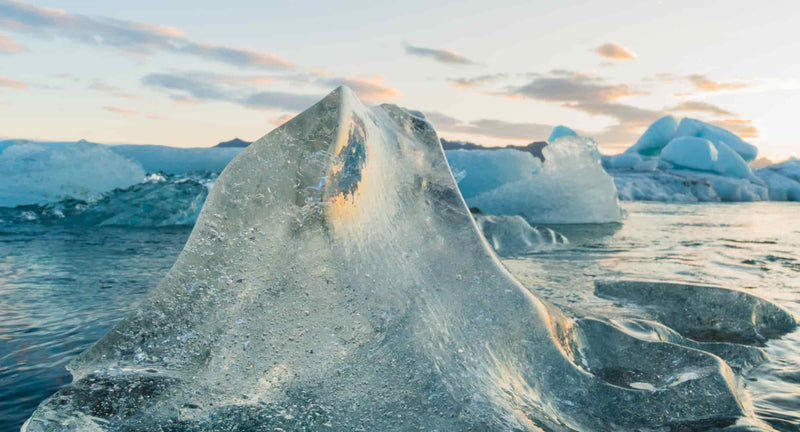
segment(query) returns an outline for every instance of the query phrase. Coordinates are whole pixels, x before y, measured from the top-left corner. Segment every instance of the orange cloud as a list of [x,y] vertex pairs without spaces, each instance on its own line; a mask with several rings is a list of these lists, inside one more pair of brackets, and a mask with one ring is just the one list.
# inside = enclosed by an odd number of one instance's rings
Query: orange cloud
[[732,112],[725,110],[718,106],[710,103],[699,101],[684,101],[673,107],[668,109],[669,111],[692,112],[699,112],[722,116],[734,115]]
[[384,77],[380,76],[362,76],[360,77],[353,77],[337,78],[324,80],[325,84],[333,86],[345,85],[351,88],[363,102],[370,103],[392,99],[402,96],[397,89],[384,85]]
[[293,118],[295,116],[289,115],[283,115],[272,119],[271,123],[276,126],[280,126],[282,125]]
[[696,89],[707,92],[713,92],[727,90],[737,90],[751,87],[749,84],[741,83],[724,83],[713,81],[706,76],[701,74],[694,74],[688,76],[689,81],[694,85]]
[[594,52],[603,57],[608,58],[615,60],[632,60],[637,58],[636,54],[631,51],[627,48],[618,44],[612,43],[606,43],[594,49]]
[[136,111],[126,108],[117,106],[107,106],[103,108],[103,109],[110,112],[120,114],[127,116],[137,115]]
[[736,118],[729,118],[710,122],[710,123],[727,129],[743,138],[756,138],[760,135],[758,129],[753,125],[751,120]]
[[0,87],[5,87],[23,90],[28,88],[27,84],[24,83],[19,81],[13,80],[8,78],[0,77]]
[[27,51],[26,47],[20,44],[13,39],[7,36],[0,34],[0,54],[13,54]]

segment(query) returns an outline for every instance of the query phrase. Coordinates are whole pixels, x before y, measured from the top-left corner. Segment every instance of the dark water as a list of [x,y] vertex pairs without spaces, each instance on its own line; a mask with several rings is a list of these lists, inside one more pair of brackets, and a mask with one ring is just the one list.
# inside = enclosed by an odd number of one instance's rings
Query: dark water
[[[509,270],[534,292],[552,302],[568,313],[579,316],[640,317],[643,311],[593,296],[594,278],[631,278],[710,283],[741,289],[775,301],[800,318],[800,204],[770,202],[723,204],[676,204],[628,202],[623,204],[629,215],[622,225],[554,227],[570,239],[570,247],[521,259],[504,261]],[[754,405],[756,417],[780,431],[800,431],[800,329],[781,338],[769,341],[764,348],[770,360],[745,373],[744,386]]]
[[0,431],[18,431],[24,421],[44,398],[70,382],[71,377],[64,367],[70,359],[96,341],[124,316],[145,293],[161,279],[176,259],[191,231],[191,227],[153,228],[107,227],[75,228],[29,225],[0,226]]
[[[0,432],[17,431],[40,401],[71,380],[64,366],[75,355],[97,340],[160,280],[177,257],[190,232],[190,227],[155,228],[89,227],[17,222],[0,224]],[[650,203],[625,203],[629,216],[622,226],[555,227],[571,240],[566,248],[503,262],[531,289],[573,315],[636,316],[637,310],[594,297],[591,283],[595,277],[636,277],[719,283],[744,289],[772,299],[800,317],[800,210],[799,204],[776,203],[683,205]],[[756,415],[781,431],[800,431],[800,332],[794,332],[765,346],[771,360],[746,374],[746,388],[756,408]]]

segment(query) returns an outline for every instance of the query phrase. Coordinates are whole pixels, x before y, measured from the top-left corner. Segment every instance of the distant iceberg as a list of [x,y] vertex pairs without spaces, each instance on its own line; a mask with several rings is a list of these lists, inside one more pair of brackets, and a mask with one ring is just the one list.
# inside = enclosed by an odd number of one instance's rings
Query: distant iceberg
[[161,172],[171,174],[184,174],[190,172],[203,172],[217,173],[221,172],[233,158],[242,151],[242,147],[226,147],[222,146],[205,148],[201,147],[193,148],[183,148],[153,145],[114,145],[108,147],[113,151],[139,163],[149,173]]
[[[600,319],[571,319],[527,290],[508,273],[482,238],[457,188],[431,124],[391,104],[368,109],[343,87],[247,148],[219,175],[189,239],[173,268],[140,306],[98,342],[68,365],[74,381],[43,402],[23,427],[23,431],[214,431],[218,430],[443,431],[532,431],[693,430],[710,425],[724,427],[750,415],[749,401],[739,397],[737,378],[725,361],[672,332],[662,339],[655,325],[626,326]],[[753,307],[734,309],[772,329],[772,322],[759,317],[782,312],[723,289],[714,307],[728,299]],[[611,285],[604,294],[637,300],[627,286]],[[551,151],[552,160],[574,161],[574,148],[566,146],[566,159]]]
[[786,161],[768,166],[757,171],[755,174],[763,180],[768,186],[770,199],[777,201],[800,201],[800,159],[792,158]]
[[598,223],[621,222],[622,214],[613,180],[602,168],[596,145],[591,139],[571,136],[565,136],[542,148],[544,162],[527,152],[509,149],[493,150],[454,150],[445,152],[462,194],[468,205],[488,214],[521,216],[531,223],[551,224],[556,223]]
[[552,143],[556,140],[563,137],[576,137],[579,135],[575,131],[568,127],[561,125],[555,127],[551,133],[547,141],[550,143]]
[[57,145],[48,146],[25,142],[10,142],[6,145],[0,146],[0,207],[8,207],[55,202],[67,199],[74,199],[86,201],[96,199],[106,192],[119,188],[125,188],[144,181],[145,171],[138,163],[112,151],[106,146],[81,141],[73,144],[61,143]]
[[795,187],[790,178],[785,178],[776,171],[755,170],[747,163],[757,158],[757,149],[731,132],[719,127],[695,119],[685,118],[678,122],[673,116],[666,116],[653,123],[636,143],[621,154],[602,158],[604,168],[612,175],[621,199],[683,202],[791,200],[798,196],[796,190],[800,192],[800,182]]

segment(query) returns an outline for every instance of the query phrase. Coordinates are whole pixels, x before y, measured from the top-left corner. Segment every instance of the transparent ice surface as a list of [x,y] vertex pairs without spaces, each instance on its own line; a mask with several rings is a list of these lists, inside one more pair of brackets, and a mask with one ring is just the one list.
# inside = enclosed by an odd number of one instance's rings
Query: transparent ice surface
[[346,88],[339,88],[314,106],[245,149],[220,175],[176,264],[140,307],[68,366],[75,381],[44,402],[22,428],[27,431],[215,431],[219,430],[448,431],[541,431],[696,430],[728,426],[750,415],[749,403],[740,397],[736,376],[722,358],[689,346],[642,335],[653,333],[599,319],[570,319],[522,287],[503,267],[480,234],[457,188],[435,133],[427,122],[391,105],[367,108]]

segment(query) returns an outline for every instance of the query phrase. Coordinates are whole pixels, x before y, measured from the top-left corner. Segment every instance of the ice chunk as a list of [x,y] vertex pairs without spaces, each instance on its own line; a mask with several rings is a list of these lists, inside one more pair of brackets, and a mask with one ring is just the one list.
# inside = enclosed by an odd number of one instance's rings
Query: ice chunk
[[239,147],[182,148],[153,145],[110,145],[110,149],[132,160],[139,162],[148,173],[162,172],[170,174],[183,174],[194,171],[202,171],[214,173],[220,173],[230,161],[243,150]]
[[684,118],[681,121],[675,134],[676,137],[695,137],[704,138],[715,144],[722,142],[726,144],[740,155],[746,161],[753,161],[758,154],[757,147],[745,142],[735,134],[723,128],[716,126],[691,118]]
[[636,280],[596,280],[595,291],[600,296],[625,299],[637,304],[650,307],[659,322],[663,323],[685,336],[698,341],[724,341],[749,344],[760,344],[771,338],[779,337],[795,329],[797,325],[795,318],[786,310],[776,304],[757,296],[745,292],[719,286]]
[[719,173],[726,176],[748,179],[758,182],[761,181],[755,177],[750,167],[739,154],[729,147],[725,142],[720,141],[714,144],[718,152],[718,158],[715,170]]
[[777,173],[792,180],[800,182],[800,159],[794,158],[794,157],[779,163],[773,164],[763,169],[772,171]]
[[668,170],[649,173],[639,172],[613,172],[614,180],[621,200],[663,201],[668,202],[691,202],[726,201],[730,202],[745,201],[760,201],[769,199],[769,192],[763,182],[755,183],[747,179],[727,177],[711,173],[683,170]]
[[561,125],[554,127],[552,132],[547,141],[550,143],[552,143],[556,140],[562,137],[576,137],[579,135],[575,131],[568,127]]
[[687,168],[702,171],[714,172],[717,166],[718,152],[712,142],[706,139],[694,137],[680,137],[672,140],[661,152],[661,158],[679,167]]
[[67,199],[90,200],[98,198],[103,193],[119,188],[125,188],[141,182],[144,178],[145,172],[139,164],[113,152],[104,146],[81,141],[70,145],[49,146],[26,143],[16,143],[5,148],[0,155],[0,207],[8,207],[55,202]]
[[723,142],[713,143],[705,138],[687,137],[679,137],[671,141],[662,151],[661,158],[666,161],[676,166],[703,171],[714,172],[724,176],[748,179],[760,182],[754,175],[751,169],[741,156]]
[[469,207],[476,207],[485,213],[500,215],[519,215],[532,223],[604,223],[621,221],[622,215],[613,181],[602,167],[596,145],[591,139],[578,137],[565,137],[543,148],[544,164],[527,153],[514,150],[459,150],[446,152],[451,167],[459,180],[459,186]]
[[565,236],[547,227],[533,227],[520,216],[496,216],[475,214],[476,223],[482,234],[497,253],[502,256],[509,256],[522,255],[551,250],[555,248],[569,243]]
[[468,199],[496,189],[506,184],[528,180],[542,169],[542,162],[530,153],[514,150],[501,149],[499,150],[454,150],[446,151],[448,161],[458,182],[458,186],[463,197]]
[[[633,364],[592,348],[601,340],[611,350],[617,329],[603,328],[589,336],[556,309],[540,300],[510,276],[483,239],[459,194],[431,125],[392,105],[366,109],[348,89],[341,88],[244,150],[221,174],[184,249],[173,268],[139,308],[69,365],[75,381],[42,403],[23,428],[27,431],[234,430],[428,431],[641,430],[692,430],[694,425],[727,425],[746,415],[748,402],[738,399],[731,370],[716,356],[673,345],[623,347],[630,361],[641,347],[649,360],[660,350],[662,362],[651,368],[649,361]],[[582,366],[585,346],[593,363],[612,365],[621,376],[644,370],[651,382],[660,382],[676,372],[695,371],[695,379],[676,383],[654,393],[619,386],[605,374]],[[680,361],[681,370],[669,368],[670,361]]]
[[773,201],[800,201],[800,182],[794,180],[788,177],[784,176],[773,170],[767,169],[761,169],[754,173],[758,176],[768,185],[769,199]]
[[678,123],[674,116],[666,116],[659,119],[649,126],[645,132],[637,141],[634,145],[626,150],[626,153],[636,153],[648,156],[653,156],[658,155],[665,146],[676,136],[676,132],[678,128]]

